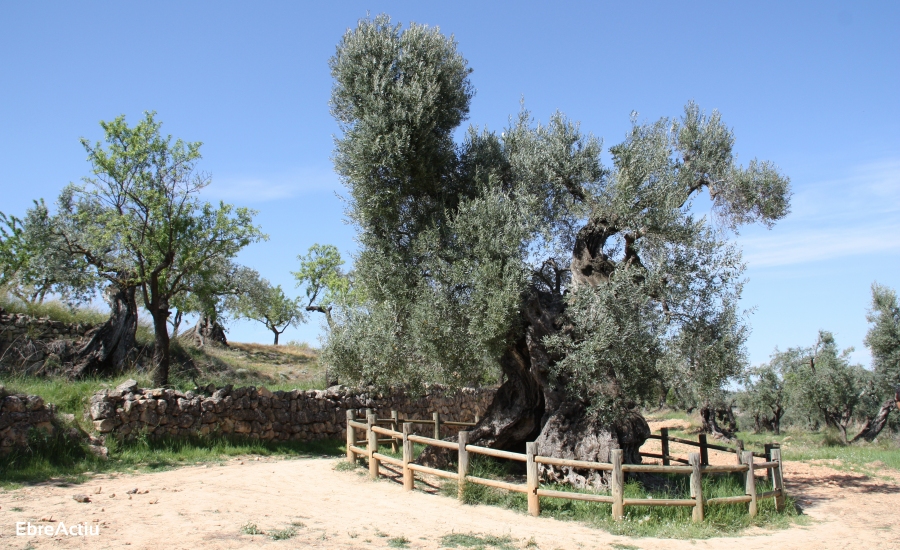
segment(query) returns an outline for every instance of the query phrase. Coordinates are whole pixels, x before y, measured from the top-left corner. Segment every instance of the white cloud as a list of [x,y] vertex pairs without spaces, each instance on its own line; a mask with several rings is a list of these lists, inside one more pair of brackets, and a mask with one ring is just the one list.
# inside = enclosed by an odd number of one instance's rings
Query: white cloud
[[845,177],[831,180],[801,184],[792,199],[792,213],[770,230],[750,230],[737,239],[744,252],[744,257],[752,267],[769,267],[793,265],[860,255],[900,251],[900,159],[891,159],[861,166]]
[[339,191],[341,187],[337,177],[333,172],[322,170],[301,170],[293,173],[262,176],[236,176],[214,177],[211,185],[204,189],[204,195],[218,199],[246,203],[257,203],[295,197],[306,193],[331,190]]

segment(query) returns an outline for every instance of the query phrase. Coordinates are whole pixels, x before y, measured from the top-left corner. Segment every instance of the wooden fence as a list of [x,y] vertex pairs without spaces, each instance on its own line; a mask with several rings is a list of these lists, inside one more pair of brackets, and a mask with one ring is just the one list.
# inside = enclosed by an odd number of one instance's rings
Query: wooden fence
[[[468,445],[468,431],[459,431],[457,443],[440,439],[440,425],[466,427],[475,426],[470,422],[442,422],[437,412],[432,420],[405,419],[401,421],[396,411],[392,411],[391,418],[378,418],[367,409],[364,423],[356,419],[356,411],[347,410],[347,459],[354,463],[357,456],[367,457],[370,477],[377,480],[381,462],[402,468],[404,490],[413,490],[416,472],[458,481],[458,497],[462,500],[466,482],[527,494],[529,514],[540,516],[540,497],[562,498],[612,504],[612,517],[617,521],[624,519],[624,506],[684,506],[693,508],[693,522],[703,521],[705,505],[747,503],[749,515],[756,516],[758,499],[774,498],[777,511],[783,511],[785,495],[780,447],[766,446],[770,457],[761,462],[754,462],[760,453],[707,444],[704,437],[698,442],[669,437],[665,428],[660,436],[650,436],[663,442],[662,456],[641,452],[641,456],[662,458],[664,464],[623,464],[623,451],[619,449],[611,451],[611,464],[540,456],[535,442],[526,443],[526,454]],[[538,464],[543,464],[611,472],[611,495],[580,493],[543,489],[539,485]],[[681,474],[690,476],[690,499],[636,499],[624,498],[625,473]],[[526,484],[512,483],[473,476],[468,474],[470,453],[526,463]],[[702,492],[702,476],[723,473],[745,473],[745,494],[730,497],[704,498]],[[413,443],[439,447],[458,451],[458,471],[454,472],[413,464]],[[708,465],[707,449],[725,450],[739,455],[740,463],[732,465]],[[669,441],[701,447],[699,453],[691,453],[687,461],[668,455]],[[764,469],[770,473],[774,490],[757,494],[755,470]],[[425,437],[410,433],[414,424],[434,424],[434,437]],[[395,453],[399,443],[402,447],[402,459],[379,453],[381,443],[390,443]],[[356,435],[356,430],[366,430],[366,448],[360,447]],[[686,466],[669,464],[670,461],[687,462]]]

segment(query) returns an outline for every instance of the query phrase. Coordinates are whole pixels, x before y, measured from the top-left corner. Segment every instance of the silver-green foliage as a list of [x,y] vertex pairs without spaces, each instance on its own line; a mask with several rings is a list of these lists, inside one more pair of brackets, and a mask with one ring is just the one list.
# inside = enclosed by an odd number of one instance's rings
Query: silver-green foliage
[[[707,117],[691,102],[682,117],[643,125],[635,115],[625,141],[609,149],[612,166],[601,164],[602,143],[559,112],[540,125],[523,109],[502,133],[470,127],[459,144],[452,140],[454,129],[466,119],[474,92],[466,60],[457,52],[456,43],[433,28],[412,24],[405,30],[383,16],[362,21],[344,35],[331,62],[333,78],[332,110],[343,132],[336,140],[335,165],[350,193],[348,216],[358,226],[361,249],[354,270],[365,301],[338,311],[322,357],[345,378],[382,384],[433,381],[458,384],[496,376],[498,360],[523,334],[523,309],[536,291],[564,299],[566,314],[557,321],[561,332],[545,341],[554,355],[552,380],[600,408],[645,397],[658,376],[693,381],[699,393],[711,393],[743,367],[746,327],[737,308],[743,267],[739,251],[727,243],[728,232],[748,222],[772,223],[788,213],[789,181],[769,163],[752,160],[746,168],[738,165],[732,151],[734,137],[715,111]],[[589,270],[573,272],[568,268],[572,258],[591,246],[598,249]],[[718,225],[694,213],[699,192],[707,190]]]
[[92,275],[84,259],[64,252],[65,244],[59,235],[53,231],[55,220],[42,199],[34,201],[34,207],[27,210],[23,220],[0,212],[0,292],[8,292],[26,304],[41,304],[48,294],[56,294],[67,304],[74,305],[88,301],[96,289],[97,281]]
[[870,348],[872,355],[875,381],[877,388],[877,392],[881,398],[885,395],[900,391],[900,308],[895,290],[876,283],[872,285],[872,306],[866,318],[871,324],[865,340],[866,346]]
[[861,366],[850,362],[851,348],[840,351],[831,332],[821,331],[815,346],[793,348],[773,354],[771,364],[783,373],[786,393],[788,397],[789,414],[797,421],[802,421],[814,428],[823,425],[837,429],[843,442],[847,443],[847,429],[854,422],[861,419],[877,404],[864,390],[871,384],[872,373]]

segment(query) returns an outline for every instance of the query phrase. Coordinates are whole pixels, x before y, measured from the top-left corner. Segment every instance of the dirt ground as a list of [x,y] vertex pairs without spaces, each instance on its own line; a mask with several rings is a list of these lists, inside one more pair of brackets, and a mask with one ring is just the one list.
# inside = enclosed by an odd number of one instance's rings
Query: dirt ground
[[[513,537],[516,548],[524,548],[531,538],[541,550],[628,548],[677,550],[729,548],[779,550],[806,548],[900,548],[900,474],[888,480],[835,470],[823,464],[785,463],[786,487],[812,519],[809,525],[774,531],[754,530],[741,537],[698,540],[681,540],[619,537],[575,523],[543,517],[535,518],[498,507],[461,505],[454,499],[418,491],[404,492],[401,485],[386,479],[373,483],[355,471],[335,471],[339,459],[257,459],[246,457],[215,465],[202,465],[149,474],[97,475],[84,485],[70,486],[48,483],[0,492],[0,548],[164,548],[168,549],[299,548],[388,548],[393,537],[406,537],[410,548],[439,549],[441,537],[454,532]],[[16,536],[16,522],[30,522],[35,526],[70,526],[85,522],[100,534],[88,536]],[[242,527],[252,523],[266,533],[295,526],[295,537],[277,542],[266,536],[242,534]],[[711,461],[728,461],[732,456],[711,454]],[[79,503],[72,497],[86,493],[91,502]]]

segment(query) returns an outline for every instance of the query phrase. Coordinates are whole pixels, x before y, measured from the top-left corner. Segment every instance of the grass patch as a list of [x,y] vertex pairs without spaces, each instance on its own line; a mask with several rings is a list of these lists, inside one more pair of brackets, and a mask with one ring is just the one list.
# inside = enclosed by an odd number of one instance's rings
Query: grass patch
[[[692,523],[692,509],[688,507],[626,507],[624,521],[616,522],[611,517],[611,504],[577,501],[546,497],[541,498],[541,515],[563,520],[579,521],[617,535],[688,539],[733,536],[750,527],[772,529],[785,528],[794,523],[805,523],[805,518],[799,515],[793,499],[788,495],[784,512],[776,512],[773,498],[761,499],[758,503],[758,515],[754,518],[749,517],[746,504],[712,505],[705,507],[705,520],[697,524]],[[659,489],[649,490],[636,481],[630,481],[625,485],[624,498],[689,498],[689,476],[671,475],[658,477]],[[487,504],[505,507],[525,513],[527,509],[526,495],[469,483],[465,488],[463,498],[467,504]],[[706,498],[742,495],[744,491],[743,475],[711,475],[703,477],[703,491]],[[517,482],[525,481],[515,472],[515,466],[479,456],[470,463],[470,471],[473,476]],[[757,492],[772,490],[767,481],[757,477]],[[456,482],[443,484],[444,493],[456,496]],[[544,486],[555,490],[580,492],[568,486]]]
[[256,523],[249,523],[249,522],[240,527],[240,531],[242,534],[251,535],[263,535],[266,533],[257,527]]
[[25,314],[37,318],[48,318],[52,320],[69,324],[84,324],[93,325],[105,322],[109,317],[109,313],[94,307],[81,307],[73,308],[59,301],[54,300],[45,302],[41,304],[29,304],[13,298],[3,292],[0,296],[0,306],[9,313]]
[[284,529],[273,531],[269,533],[269,537],[273,540],[277,541],[282,540],[287,540],[293,538],[296,534],[296,529],[293,527],[289,527]]
[[406,538],[402,536],[400,537],[396,537],[388,539],[388,546],[392,548],[408,548],[410,541]]
[[761,447],[764,442],[772,442],[781,444],[783,460],[792,461],[836,461],[828,466],[839,470],[854,471],[866,474],[877,474],[878,470],[886,468],[900,471],[900,443],[885,432],[875,443],[859,442],[846,446],[839,443],[826,431],[809,432],[797,430],[788,430],[779,435],[768,433],[755,434],[751,433],[741,433],[737,436],[754,445]]
[[355,470],[362,467],[358,459],[351,462],[344,460],[340,461],[335,465],[333,469],[337,471],[346,471]]
[[61,435],[50,437],[38,432],[32,432],[28,449],[14,452],[0,459],[0,469],[3,473],[0,488],[15,488],[22,484],[58,479],[73,483],[81,483],[88,479],[87,472],[102,473],[110,472],[159,471],[189,464],[219,462],[226,458],[245,455],[272,456],[295,458],[314,456],[340,456],[343,452],[342,442],[335,440],[324,440],[309,442],[267,442],[235,439],[222,437],[199,437],[183,439],[151,439],[143,436],[126,443],[108,442],[109,459],[105,461],[98,458],[79,445],[67,440]]
[[500,537],[489,535],[482,535],[459,533],[452,533],[441,537],[441,546],[451,548],[471,548],[475,550],[484,550],[489,547],[496,548],[500,550],[514,550],[513,539],[509,536]]

